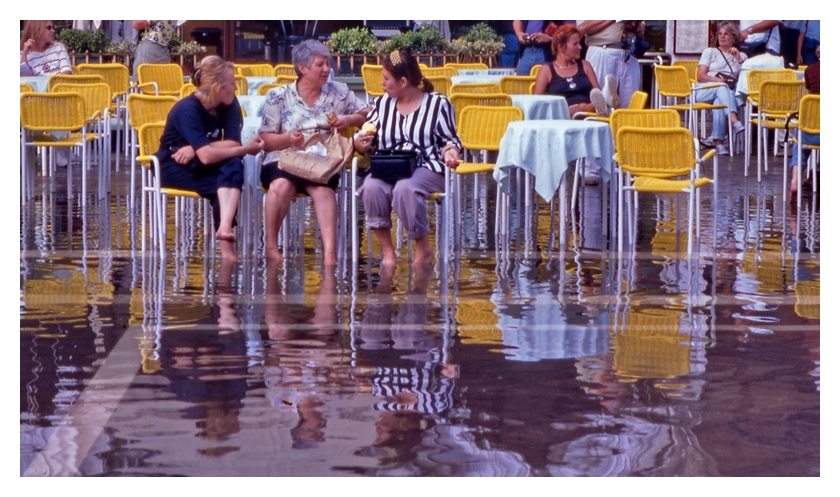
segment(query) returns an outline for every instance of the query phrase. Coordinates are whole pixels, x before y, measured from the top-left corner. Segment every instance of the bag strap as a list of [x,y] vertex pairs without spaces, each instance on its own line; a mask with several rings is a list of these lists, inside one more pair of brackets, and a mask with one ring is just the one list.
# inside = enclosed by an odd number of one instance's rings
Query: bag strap
[[730,75],[735,76],[735,73],[730,64],[724,52],[718,47],[718,51],[720,52],[730,71]]

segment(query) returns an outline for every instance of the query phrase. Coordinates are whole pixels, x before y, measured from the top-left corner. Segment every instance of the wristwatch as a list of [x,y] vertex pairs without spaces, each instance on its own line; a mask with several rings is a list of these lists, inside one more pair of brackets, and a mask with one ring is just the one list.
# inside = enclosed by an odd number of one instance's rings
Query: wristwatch
[[752,27],[748,27],[747,30],[748,33],[750,34],[754,34],[753,28]]

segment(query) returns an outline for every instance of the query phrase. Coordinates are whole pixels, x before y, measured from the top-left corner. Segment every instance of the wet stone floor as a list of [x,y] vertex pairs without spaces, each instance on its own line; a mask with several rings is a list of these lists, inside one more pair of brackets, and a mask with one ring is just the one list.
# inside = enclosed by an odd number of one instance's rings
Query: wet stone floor
[[494,231],[495,189],[491,179],[479,184],[479,201],[473,204],[471,184],[463,196],[461,244],[456,261],[419,271],[411,269],[404,244],[396,271],[383,271],[363,232],[358,267],[345,257],[335,271],[322,271],[311,205],[294,212],[284,261],[271,265],[261,255],[261,204],[254,191],[240,217],[241,262],[223,263],[205,239],[201,209],[186,207],[177,234],[170,203],[166,254],[142,245],[139,196],[131,204],[126,168],[112,174],[110,193],[99,199],[95,174],[89,174],[88,197],[80,198],[78,168],[70,196],[64,168],[51,178],[36,177],[35,197],[20,204],[20,475],[386,476],[820,476],[820,196],[807,189],[799,212],[782,199],[781,158],[774,158],[761,183],[743,176],[743,156],[721,159],[718,198],[702,193],[700,243],[696,257],[685,258],[687,208],[670,195],[641,195],[634,236],[619,255],[611,226],[602,235],[600,188],[588,186],[560,236],[549,204],[540,200],[537,211],[526,214],[514,194],[510,237],[499,239]]

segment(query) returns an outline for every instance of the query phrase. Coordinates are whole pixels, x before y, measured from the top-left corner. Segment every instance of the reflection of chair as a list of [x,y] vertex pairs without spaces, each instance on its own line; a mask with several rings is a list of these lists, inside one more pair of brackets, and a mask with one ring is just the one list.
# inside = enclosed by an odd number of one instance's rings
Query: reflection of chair
[[274,75],[277,76],[283,75],[297,77],[296,73],[292,64],[281,64],[274,65]]
[[234,76],[236,87],[235,95],[249,95],[249,89],[247,79],[243,76],[236,75]]
[[[718,161],[713,149],[700,160],[695,158],[695,143],[690,131],[680,128],[655,128],[623,127],[617,131],[616,150],[616,161],[622,172],[628,174],[633,185],[624,186],[619,175],[619,251],[623,250],[624,211],[623,191],[659,193],[689,193],[689,206],[688,253],[692,252],[693,247],[695,214],[699,231],[699,197],[696,197],[696,188],[714,184],[717,178]],[[700,165],[710,159],[714,158],[713,179],[699,177]],[[689,176],[689,179],[676,180],[671,178]]]
[[160,96],[137,94],[129,94],[128,99],[129,124],[132,129],[131,153],[132,157],[130,188],[130,198],[133,204],[134,194],[136,161],[138,137],[137,133],[142,125],[151,123],[164,122],[170,111],[177,101],[176,97],[172,96]]
[[429,82],[434,86],[434,91],[448,97],[451,93],[451,82],[450,78],[443,76],[434,76],[430,77],[426,77]]
[[503,93],[499,84],[495,83],[464,83],[460,84],[453,84],[450,89],[450,93],[485,93]]
[[376,97],[384,95],[385,93],[382,87],[382,74],[383,66],[379,65],[363,64],[362,69],[362,74],[364,87],[366,94],[366,102],[370,103],[371,97]]
[[452,93],[449,98],[454,108],[455,118],[457,127],[460,113],[464,108],[470,105],[487,106],[512,106],[512,102],[510,96],[504,93],[496,94],[466,94]]
[[[802,171],[807,169],[802,167],[802,148],[820,151],[820,145],[812,145],[804,143],[802,133],[806,133],[812,135],[820,135],[820,95],[816,94],[810,94],[805,96],[800,99],[798,120],[796,126],[796,131],[793,135],[793,141],[799,145],[797,153],[797,162],[800,166],[799,171],[798,185],[801,185],[802,176]],[[811,154],[807,170],[811,171],[815,193],[818,189],[818,180],[816,168],[818,154]],[[784,156],[783,195],[786,195],[787,189],[788,151],[786,139],[785,144]],[[801,211],[801,193],[802,189],[801,186],[798,190],[797,200],[798,210]]]
[[485,70],[489,69],[487,65],[483,63],[448,63],[444,64],[444,68],[450,68],[454,69],[457,73],[458,70]]
[[50,76],[48,82],[48,87],[49,91],[53,91],[54,86],[61,83],[68,84],[83,84],[106,83],[105,78],[98,74],[80,75],[56,74]]
[[798,106],[806,92],[804,81],[775,81],[769,80],[761,83],[757,103],[757,117],[751,120],[751,124],[757,124],[757,167],[758,181],[761,182],[762,151],[764,155],[764,171],[768,169],[768,161],[767,157],[768,151],[767,143],[768,139],[768,130],[775,130],[784,129],[788,118],[798,111]]
[[[473,220],[474,232],[477,238],[479,221],[477,217],[481,211],[486,214],[488,210],[486,194],[483,198],[485,205],[478,207],[480,186],[478,174],[492,172],[496,164],[488,163],[488,152],[498,152],[500,142],[505,133],[510,122],[524,120],[523,111],[517,107],[467,106],[460,111],[459,135],[464,151],[471,151],[473,163],[463,163],[456,169],[453,205],[459,215],[455,215],[456,227],[454,240],[456,248],[460,245],[460,236],[459,222],[463,216],[464,210],[461,205],[461,177],[467,174],[474,174],[473,191]],[[501,185],[497,183],[495,233],[499,233],[499,224],[505,221],[509,202],[507,196],[501,191]],[[481,154],[481,163],[475,161]]]
[[692,84],[697,84],[697,74],[699,62],[699,59],[684,59],[682,60],[676,60],[672,62],[672,66],[676,66],[685,67],[689,76],[689,78]]
[[[82,192],[82,202],[85,204],[87,191],[86,170],[89,162],[88,143],[96,136],[88,134],[86,129],[87,119],[84,100],[79,93],[24,93],[20,95],[21,151],[21,191],[23,198],[31,198],[34,188],[34,164],[31,169],[27,164],[27,147],[66,148],[81,148]],[[72,175],[69,169],[71,165],[68,160],[68,197],[72,187]],[[68,132],[62,136],[51,136],[48,132]],[[55,161],[50,160],[51,170]]]
[[510,95],[519,94],[528,94],[531,90],[530,85],[535,82],[536,76],[502,76],[502,77],[499,83],[503,93]]
[[238,75],[245,77],[270,77],[275,75],[275,68],[269,64],[235,64],[235,68]]
[[180,90],[184,83],[184,79],[182,70],[180,66],[176,64],[142,64],[137,68],[138,84],[138,89],[145,94],[152,94],[160,96],[180,96]]

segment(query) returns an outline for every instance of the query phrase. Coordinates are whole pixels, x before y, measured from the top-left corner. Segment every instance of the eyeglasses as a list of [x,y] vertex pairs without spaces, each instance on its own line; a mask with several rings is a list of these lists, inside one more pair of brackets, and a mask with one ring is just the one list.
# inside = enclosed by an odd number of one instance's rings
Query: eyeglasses
[[45,25],[45,29],[53,31],[55,31],[55,27],[51,25],[47,25],[46,27]]

